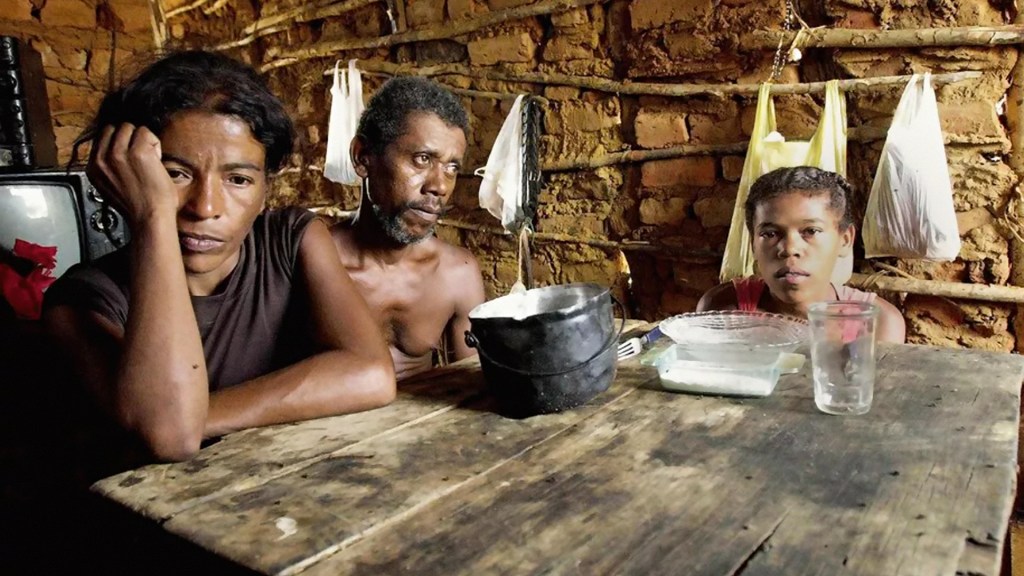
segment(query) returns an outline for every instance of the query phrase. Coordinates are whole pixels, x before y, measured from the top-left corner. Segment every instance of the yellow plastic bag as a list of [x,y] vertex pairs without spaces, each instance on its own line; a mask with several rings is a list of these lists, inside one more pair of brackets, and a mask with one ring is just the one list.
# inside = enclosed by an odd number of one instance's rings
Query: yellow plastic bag
[[[776,129],[775,109],[770,91],[771,85],[767,83],[760,87],[754,124],[739,186],[724,257],[720,273],[721,281],[725,282],[738,277],[754,275],[754,262],[750,235],[746,227],[744,206],[751,186],[760,176],[778,168],[800,166],[813,166],[845,175],[847,134],[845,99],[835,79],[826,84],[825,106],[816,131],[809,141],[787,141]],[[848,281],[852,272],[853,258],[851,254],[838,259],[831,281],[840,286]]]

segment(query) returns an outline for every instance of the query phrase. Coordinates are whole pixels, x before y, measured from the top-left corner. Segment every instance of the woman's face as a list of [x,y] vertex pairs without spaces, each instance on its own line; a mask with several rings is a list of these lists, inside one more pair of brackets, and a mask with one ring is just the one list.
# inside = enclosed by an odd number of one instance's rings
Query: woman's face
[[199,292],[212,292],[221,281],[228,276],[238,262],[241,245],[264,206],[267,181],[265,169],[265,148],[254,137],[247,124],[235,117],[202,111],[186,111],[174,115],[159,137],[162,151],[162,162],[179,192],[178,233],[185,268],[191,286],[200,286]]
[[840,215],[830,208],[828,191],[800,191],[781,195],[761,203],[754,212],[753,235],[753,249],[759,272],[775,298],[789,305],[801,305],[834,298],[830,278],[838,257],[850,253],[855,232],[852,226],[840,231]]

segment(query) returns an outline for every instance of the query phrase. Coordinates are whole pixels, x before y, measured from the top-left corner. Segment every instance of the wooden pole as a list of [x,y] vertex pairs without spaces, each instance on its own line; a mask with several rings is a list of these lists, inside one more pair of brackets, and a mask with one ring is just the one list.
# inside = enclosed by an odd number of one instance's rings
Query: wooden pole
[[[630,150],[597,156],[574,159],[569,159],[546,162],[542,165],[543,172],[554,172],[593,168],[620,164],[641,162],[691,156],[738,154],[746,153],[749,142],[740,142],[731,144],[711,145],[684,145],[660,149],[644,150]],[[870,126],[849,128],[846,140],[853,142],[869,142],[884,139],[887,132],[885,128]]]
[[[358,65],[361,70],[386,74],[394,76],[401,75],[432,76],[457,75],[476,79],[550,85],[562,85],[619,94],[686,97],[696,95],[756,95],[761,84],[679,84],[636,82],[622,82],[603,78],[552,73],[512,73],[484,68],[473,68],[460,64],[449,64],[421,67],[371,60],[361,60]],[[906,84],[912,76],[903,75],[840,80],[839,85],[844,92],[853,92],[867,90],[877,86]],[[773,84],[770,91],[774,95],[824,93],[826,82],[791,84]],[[935,74],[932,78],[934,84],[948,84],[982,77],[981,71],[964,71],[960,72]],[[324,72],[325,76],[333,75],[333,68]]]
[[[995,27],[960,27],[892,30],[817,28],[807,29],[800,43],[801,48],[807,47],[872,49],[877,48],[913,48],[947,46],[978,46],[1011,45],[1024,43],[1024,25],[1015,24]],[[741,37],[738,46],[740,50],[776,49],[781,39],[784,45],[790,44],[796,35],[796,31],[763,30],[752,32]]]
[[[604,249],[611,249],[629,252],[669,253],[683,261],[694,263],[717,263],[722,255],[711,251],[695,250],[670,245],[658,244],[642,241],[630,241],[620,242],[611,240],[595,238],[580,238],[565,234],[541,232],[536,232],[530,237],[534,240],[544,242],[554,242],[586,245]],[[438,225],[506,237],[512,242],[517,241],[515,236],[501,228],[476,224],[448,219],[441,219]]]
[[554,13],[605,2],[610,0],[543,0],[533,4],[495,11],[476,18],[461,21],[434,28],[397,33],[377,38],[340,40],[317,43],[300,49],[281,51],[275,48],[268,49],[268,56],[273,59],[261,66],[261,73],[308,59],[330,56],[340,51],[378,48],[407,43],[450,38],[463,35],[504,22]]
[[166,12],[165,18],[170,18],[175,17],[201,7],[212,0],[196,0],[188,4]]
[[856,288],[900,292],[922,295],[992,302],[1015,303],[1024,303],[1024,287],[978,284],[973,284],[872,275],[853,273],[848,284]]
[[[921,295],[991,302],[1024,304],[1024,287],[949,282],[903,277],[884,276],[873,274],[853,273],[848,285],[860,289],[899,292]],[[711,251],[694,250],[665,244],[656,244],[644,241],[629,241],[621,242],[597,238],[580,238],[565,234],[538,232],[531,235],[536,241],[580,244],[628,252],[662,253],[693,263],[717,263],[722,255]],[[515,236],[501,228],[449,219],[442,219],[437,223],[442,226],[506,237],[511,243],[516,241]],[[333,218],[349,217],[355,212],[340,210],[330,205],[313,209]]]
[[244,46],[250,44],[257,39],[268,35],[288,30],[295,24],[335,16],[370,5],[380,3],[384,0],[350,0],[344,3],[337,0],[318,0],[280,13],[259,19],[241,31],[244,36],[238,40],[222,43],[210,49],[221,51]]
[[[1008,135],[1011,145],[1007,163],[1019,179],[1024,181],[1024,49],[1018,49],[1018,56],[1010,75],[1010,85],[1006,94],[1006,115],[1008,127]],[[1016,285],[1024,285],[1024,241],[1016,234],[1012,234],[1009,238],[1011,269],[1010,282]],[[1012,218],[1015,212],[1010,209],[1016,204],[1015,199],[1019,198],[1020,189],[1019,184],[1005,212],[1005,218]],[[1019,11],[1015,19],[1015,24],[1024,24],[1024,11]],[[1024,339],[1024,334],[1019,334],[1020,338]]]

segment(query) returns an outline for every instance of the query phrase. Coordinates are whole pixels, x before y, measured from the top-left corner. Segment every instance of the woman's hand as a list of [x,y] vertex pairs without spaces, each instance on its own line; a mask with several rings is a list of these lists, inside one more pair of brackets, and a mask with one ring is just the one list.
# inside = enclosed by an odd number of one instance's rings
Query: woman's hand
[[154,217],[174,217],[181,206],[178,191],[163,165],[160,140],[147,127],[138,127],[127,123],[116,127],[111,125],[105,126],[93,145],[87,170],[88,177],[104,196],[129,222],[129,226],[139,227],[142,222]]

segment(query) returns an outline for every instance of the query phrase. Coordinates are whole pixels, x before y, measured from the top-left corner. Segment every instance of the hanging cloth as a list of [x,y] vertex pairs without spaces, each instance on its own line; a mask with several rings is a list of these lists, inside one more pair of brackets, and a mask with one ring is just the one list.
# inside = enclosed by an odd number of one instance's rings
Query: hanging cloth
[[361,80],[361,76],[354,59],[349,61],[347,70],[339,71],[339,62],[336,62],[333,84],[331,90],[331,103],[324,170],[324,176],[331,181],[346,185],[359,185],[361,180],[354,167],[350,152],[351,141],[355,137],[359,121],[364,109]]
[[[746,227],[744,206],[751,186],[760,176],[778,168],[801,166],[813,166],[845,176],[847,135],[845,100],[836,79],[826,83],[824,108],[815,133],[809,141],[788,141],[777,131],[775,113],[770,83],[762,84],[759,91],[754,124],[742,172],[725,252],[720,272],[721,282],[754,275],[754,261],[750,235]],[[846,284],[852,273],[853,253],[838,259],[830,281],[837,285]]]
[[869,198],[863,224],[863,234],[866,256],[870,258],[890,256],[950,261],[958,256],[961,244],[939,115],[930,73],[913,75],[903,93],[894,115],[877,169]]
[[505,119],[493,145],[485,166],[477,169],[474,174],[483,178],[478,191],[479,205],[501,221],[503,227],[510,232],[517,232],[525,216],[525,204],[523,178],[523,146],[522,105],[524,96],[519,94]]
[[526,159],[524,124],[524,95],[519,95],[515,100],[495,140],[485,166],[477,169],[474,174],[483,178],[478,191],[479,204],[502,223],[503,229],[518,235],[517,282],[513,285],[511,293],[523,292],[531,285],[529,240],[532,226],[527,214],[528,199],[524,171],[524,164]]

